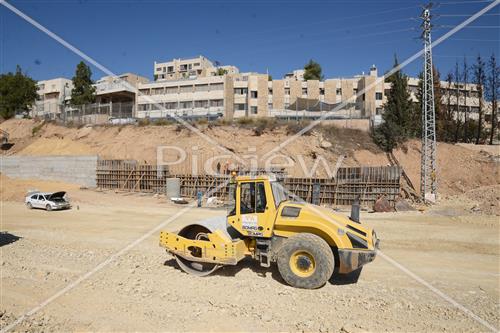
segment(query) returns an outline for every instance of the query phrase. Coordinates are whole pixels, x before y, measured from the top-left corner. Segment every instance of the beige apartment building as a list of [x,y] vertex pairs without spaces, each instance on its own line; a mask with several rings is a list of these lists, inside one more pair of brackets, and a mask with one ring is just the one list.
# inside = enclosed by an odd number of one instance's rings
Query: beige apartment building
[[154,63],[154,77],[155,81],[170,80],[191,79],[199,77],[215,76],[220,68],[225,74],[237,74],[239,71],[237,67],[233,66],[216,66],[209,60],[205,57],[201,55],[195,58],[183,59],[174,59],[168,62]]
[[[242,73],[234,66],[216,67],[204,57],[182,60],[178,59],[164,63],[155,63],[155,81],[138,85],[137,108],[136,117],[141,118],[148,117],[152,118],[174,116],[197,116],[221,114],[228,119],[243,117],[281,117],[286,118],[295,117],[318,118],[326,111],[335,110],[330,118],[344,119],[349,118],[369,119],[373,116],[382,112],[385,86],[383,82],[375,84],[378,77],[376,68],[372,67],[369,74],[348,78],[330,79],[323,81],[313,80],[303,81],[304,70],[297,70],[280,80],[269,80],[268,74],[252,73]],[[353,98],[361,88],[369,87],[366,93],[357,98]],[[190,67],[193,70],[186,75],[182,76]],[[224,75],[220,74],[219,68],[224,69]],[[160,74],[165,70],[166,76]],[[340,104],[347,101],[346,105]]]
[[[304,70],[299,69],[285,75],[283,79],[270,80],[269,75],[251,72],[241,73],[236,66],[216,66],[204,56],[189,59],[176,59],[166,62],[155,62],[153,70],[155,81],[149,82],[147,78],[130,73],[126,73],[116,77],[105,76],[96,82],[97,108],[90,109],[90,113],[98,113],[104,117],[116,117],[157,118],[180,117],[192,118],[203,117],[210,119],[223,117],[229,120],[244,117],[273,117],[285,119],[317,119],[321,117],[330,121],[339,121],[345,126],[367,129],[371,126],[379,124],[382,120],[383,106],[386,102],[391,85],[385,82],[374,65],[365,73],[348,78],[333,78],[322,81],[316,80],[304,80]],[[69,100],[72,86],[70,80],[60,78],[39,82],[41,99],[34,109],[34,115],[58,114],[62,103],[62,99]],[[480,99],[476,84],[458,85],[458,100],[461,112],[467,110],[471,119],[477,119]],[[457,107],[457,87],[442,80],[442,104]],[[413,100],[417,102],[418,78],[409,77],[408,88]],[[491,121],[491,104],[484,101],[485,121]],[[70,109],[71,115],[75,114],[75,110]],[[81,116],[81,111],[76,115]]]
[[105,76],[98,80],[94,85],[96,92],[96,103],[79,107],[74,107],[70,105],[71,93],[73,85],[71,80],[64,78],[58,78],[50,80],[40,81],[37,84],[39,98],[33,106],[31,112],[31,116],[53,119],[60,118],[60,119],[71,120],[75,117],[84,117],[88,115],[93,115],[95,120],[98,114],[102,120],[98,122],[106,122],[109,117],[135,117],[137,84],[149,82],[147,78],[131,73],[125,73],[115,77],[111,76]]
[[31,116],[36,117],[47,117],[53,119],[62,112],[64,102],[71,98],[71,92],[73,85],[71,80],[64,78],[56,78],[54,79],[46,80],[37,82],[37,92],[39,96],[32,108]]

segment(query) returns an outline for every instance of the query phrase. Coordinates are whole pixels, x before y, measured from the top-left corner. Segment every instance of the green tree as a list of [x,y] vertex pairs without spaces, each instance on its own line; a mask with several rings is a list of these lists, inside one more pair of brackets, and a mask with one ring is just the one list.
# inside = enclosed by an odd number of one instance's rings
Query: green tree
[[323,80],[322,69],[320,64],[316,62],[311,59],[304,67],[304,80]]
[[475,144],[479,144],[482,136],[483,129],[482,122],[483,122],[484,100],[483,101],[484,93],[483,89],[486,79],[485,68],[485,64],[480,55],[479,54],[473,67],[474,83],[476,84],[476,88],[478,92],[479,101],[478,110],[478,120],[476,136],[475,140]]
[[[437,140],[442,141],[447,141],[449,128],[449,123],[445,107],[442,103],[443,101],[442,95],[440,73],[438,69],[433,64],[433,82],[434,104],[436,127],[436,132]],[[412,128],[412,133],[419,137],[421,136],[422,122],[422,111],[423,89],[423,73],[420,73],[419,78],[419,83],[418,87],[416,109],[412,118],[412,122],[414,125]]]
[[13,117],[18,112],[27,112],[35,101],[37,97],[37,89],[36,82],[30,77],[23,73],[19,65],[16,68],[15,73],[10,72],[0,75],[0,116],[6,119]]
[[227,74],[228,73],[227,70],[226,70],[222,68],[217,68],[216,75],[219,76],[223,76]]
[[494,54],[492,54],[489,60],[488,65],[488,71],[486,95],[488,99],[492,103],[491,118],[491,129],[490,133],[489,144],[492,145],[494,140],[496,128],[497,128],[497,118],[498,98],[500,95],[500,68],[497,64],[496,58]]
[[469,83],[469,74],[470,70],[466,59],[464,56],[463,65],[463,70],[462,77],[463,81],[462,81],[464,89],[463,96],[464,94],[464,113],[463,134],[462,141],[467,143],[471,137],[472,131],[471,133],[471,128],[468,123],[469,119],[469,112],[467,104],[467,95],[468,93],[467,86]]
[[92,74],[90,67],[86,65],[82,60],[77,66],[75,75],[72,79],[73,84],[74,88],[72,89],[71,96],[71,105],[81,105],[95,102],[95,88],[92,84],[94,83],[91,78]]
[[[387,102],[384,106],[383,123],[374,129],[372,134],[375,142],[384,150],[389,151],[395,148],[398,144],[402,143],[415,134],[414,131],[415,126],[412,122],[412,113],[415,109],[411,100],[407,82],[408,78],[399,69],[390,76],[389,82],[393,83],[387,98]],[[396,56],[395,61],[394,68],[398,67],[398,61]]]
[[461,122],[462,118],[461,114],[462,108],[461,109],[460,88],[460,84],[461,76],[458,62],[456,62],[455,67],[455,98],[456,102],[455,113],[456,114],[455,119],[455,125],[454,142],[458,142],[460,134],[461,126]]

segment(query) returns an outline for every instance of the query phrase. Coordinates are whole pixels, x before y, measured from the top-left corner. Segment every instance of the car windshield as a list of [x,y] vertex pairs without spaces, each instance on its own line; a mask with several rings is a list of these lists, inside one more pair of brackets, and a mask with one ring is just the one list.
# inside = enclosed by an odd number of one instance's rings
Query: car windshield
[[271,186],[275,203],[276,207],[277,208],[281,202],[287,200],[288,198],[285,190],[282,184],[278,182],[274,181],[276,182],[271,182]]

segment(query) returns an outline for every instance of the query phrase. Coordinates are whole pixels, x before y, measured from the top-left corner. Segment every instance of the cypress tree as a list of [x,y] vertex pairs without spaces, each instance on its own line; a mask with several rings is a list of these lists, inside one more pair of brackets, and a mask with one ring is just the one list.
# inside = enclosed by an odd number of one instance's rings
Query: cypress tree
[[91,77],[92,73],[90,67],[86,65],[82,60],[77,66],[75,75],[72,79],[73,84],[74,88],[72,89],[71,96],[71,104],[76,106],[77,105],[82,105],[95,102],[95,87],[91,84],[93,84]]
[[[414,135],[415,127],[415,121],[413,113],[414,109],[408,89],[408,77],[398,70],[388,77],[387,82],[391,82],[392,86],[387,98],[387,102],[384,106],[383,121],[381,125],[374,129],[373,134],[374,141],[382,148],[387,151],[394,149],[398,144],[402,143]],[[396,56],[395,61],[394,68],[398,67],[398,61]]]

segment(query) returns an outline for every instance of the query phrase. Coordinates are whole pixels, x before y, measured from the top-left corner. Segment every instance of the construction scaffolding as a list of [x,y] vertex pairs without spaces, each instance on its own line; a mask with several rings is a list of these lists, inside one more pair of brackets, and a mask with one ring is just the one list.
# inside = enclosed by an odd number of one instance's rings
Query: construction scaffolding
[[[402,168],[398,166],[382,166],[380,167],[349,167],[339,168],[335,178],[303,178],[282,176],[284,186],[294,195],[308,202],[323,205],[330,205],[334,206],[349,205],[358,197],[361,204],[369,207],[379,198],[383,196],[392,204],[400,194],[401,189],[400,182]],[[202,175],[170,174],[166,168],[148,164],[140,164],[132,160],[99,160],[97,166],[97,184],[98,188],[142,192],[165,193],[166,189],[167,178],[180,178],[180,195],[187,198],[195,198],[198,192],[207,193],[224,201],[228,199],[229,189],[229,175]],[[261,169],[259,173],[265,172]]]

